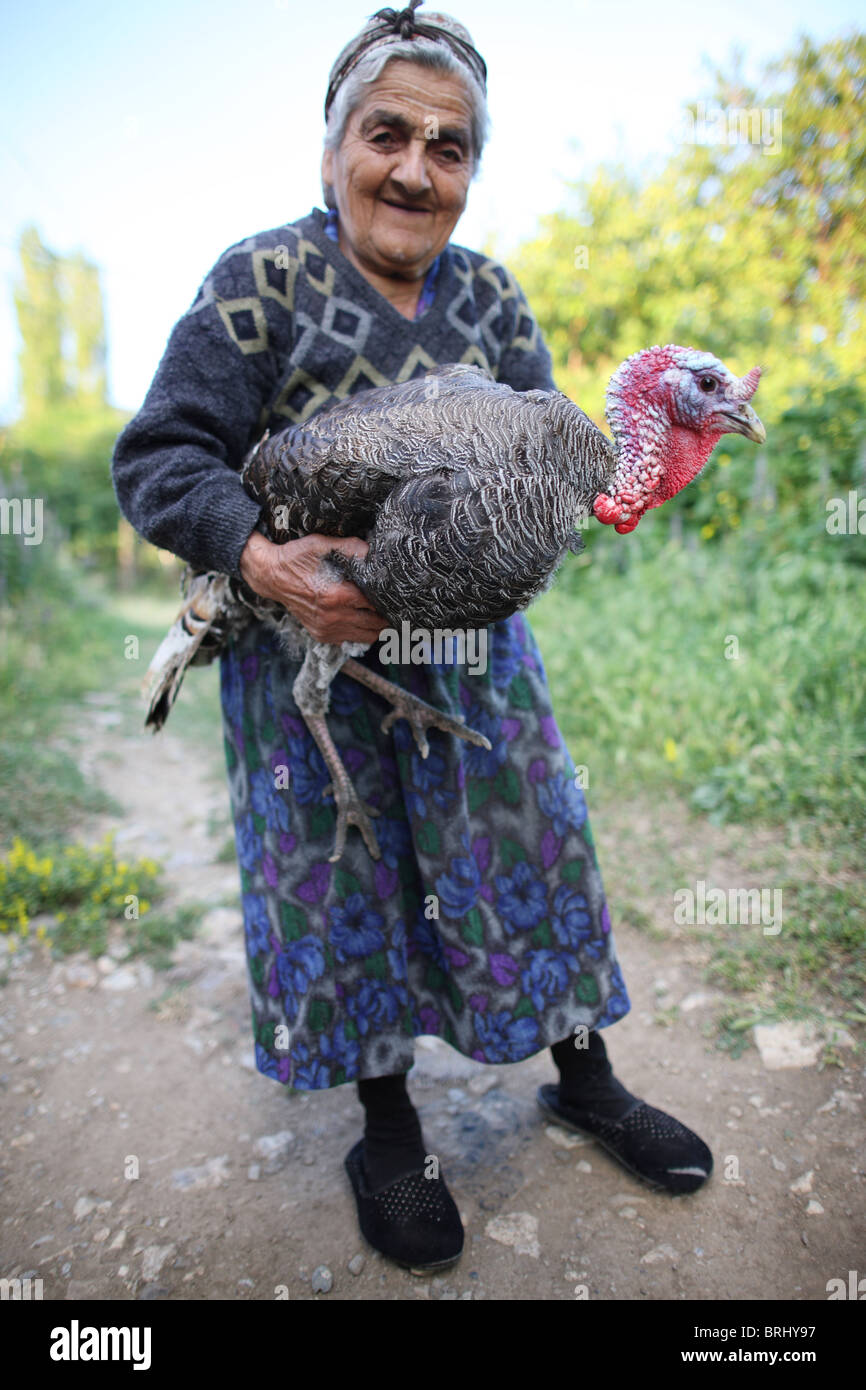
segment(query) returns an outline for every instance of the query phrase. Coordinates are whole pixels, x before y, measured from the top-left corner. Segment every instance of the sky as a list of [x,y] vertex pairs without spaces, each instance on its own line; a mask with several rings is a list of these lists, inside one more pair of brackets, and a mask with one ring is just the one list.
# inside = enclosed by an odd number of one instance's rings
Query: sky
[[[0,0],[0,420],[17,413],[17,334],[13,299],[19,234],[30,223],[57,253],[81,251],[100,266],[106,307],[111,400],[126,410],[139,408],[173,327],[222,250],[245,236],[294,220],[322,203],[319,168],[324,124],[322,107],[329,69],[342,46],[359,30],[378,0],[145,0]],[[602,160],[616,160],[633,169],[649,169],[673,151],[681,132],[683,103],[710,95],[712,66],[729,67],[733,50],[742,50],[747,78],[791,46],[802,32],[822,41],[862,26],[862,0],[726,0],[726,4],[673,0],[437,0],[467,26],[487,63],[491,136],[453,240],[475,248],[492,236],[500,258],[533,233],[539,217],[566,204],[568,181],[584,177]]]

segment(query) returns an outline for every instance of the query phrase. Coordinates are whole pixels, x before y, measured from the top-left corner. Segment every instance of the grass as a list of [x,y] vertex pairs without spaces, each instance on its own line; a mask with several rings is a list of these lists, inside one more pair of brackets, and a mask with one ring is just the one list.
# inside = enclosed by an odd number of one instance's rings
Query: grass
[[104,954],[117,936],[126,947],[124,958],[142,956],[161,969],[171,964],[171,950],[179,940],[191,937],[202,907],[187,903],[172,910],[152,910],[151,899],[165,896],[160,867],[153,859],[124,860],[116,855],[112,836],[108,834],[98,846],[60,844],[42,856],[18,837],[0,863],[0,933],[7,937],[9,949],[14,951],[20,939],[33,936],[60,957],[84,950],[94,958]]
[[[203,908],[189,903],[172,909],[158,905],[165,892],[159,865],[149,860],[127,862],[117,857],[109,840],[96,847],[67,842],[82,818],[97,814],[120,814],[122,808],[80,772],[77,759],[86,735],[82,713],[109,708],[125,732],[140,729],[144,715],[140,686],[148,662],[180,605],[174,583],[133,595],[115,593],[97,576],[83,574],[59,553],[41,565],[25,594],[0,611],[0,849],[0,925],[11,943],[32,933],[60,957],[81,950],[96,958],[118,937],[126,948],[125,959],[142,958],[157,968],[168,968],[175,943],[192,935]],[[220,711],[216,667],[194,670],[172,714],[172,726],[191,746],[191,755],[219,752]],[[127,917],[124,905],[129,894],[139,899],[139,915]]]
[[681,791],[716,823],[753,818],[779,824],[794,815],[861,834],[866,826],[866,650],[862,638],[862,571],[857,567],[795,553],[768,557],[756,570],[746,570],[735,547],[673,547],[644,559],[639,551],[622,577],[593,561],[592,552],[567,563],[557,587],[534,606],[529,617],[542,649],[560,720],[576,761],[589,767],[590,786],[601,778],[620,787],[639,785]]
[[[556,714],[576,763],[587,766],[589,802],[626,842],[609,856],[623,885],[615,916],[655,940],[672,938],[672,895],[698,878],[727,886],[781,888],[784,924],[774,937],[749,924],[688,928],[692,944],[702,950],[706,981],[741,1000],[719,1019],[719,1039],[731,1051],[743,1049],[753,1021],[834,1015],[857,1027],[866,1022],[854,1010],[866,987],[866,884],[861,856],[866,816],[866,650],[862,638],[862,570],[819,556],[780,553],[748,568],[736,546],[633,551],[620,574],[600,550],[569,561],[555,586],[528,614],[544,658]],[[630,805],[656,807],[637,836],[628,824]],[[727,852],[726,878],[713,877],[713,864]],[[644,892],[635,899],[636,878]]]
[[[75,754],[82,741],[81,712],[89,696],[106,697],[129,729],[141,727],[145,715],[139,687],[151,657],[177,611],[181,600],[173,586],[135,596],[114,594],[99,577],[87,576],[60,557],[40,574],[39,580],[14,607],[0,607],[0,846],[9,845],[16,834],[35,846],[53,845],[83,816],[99,812],[118,813],[121,808],[80,774]],[[220,722],[217,666],[192,670],[171,716],[171,727],[202,750],[218,748]]]

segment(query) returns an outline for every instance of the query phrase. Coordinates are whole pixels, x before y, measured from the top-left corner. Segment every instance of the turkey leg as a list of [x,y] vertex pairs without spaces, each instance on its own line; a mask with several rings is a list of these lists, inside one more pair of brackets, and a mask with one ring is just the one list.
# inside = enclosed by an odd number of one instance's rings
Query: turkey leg
[[314,643],[308,650],[303,664],[293,686],[293,695],[306,724],[318,747],[331,775],[331,782],[323,791],[323,797],[333,793],[337,811],[337,824],[335,846],[330,862],[338,861],[343,853],[348,825],[353,824],[359,828],[369,853],[375,861],[382,855],[369,817],[380,814],[377,809],[366,804],[359,798],[329,731],[325,717],[328,706],[330,683],[346,659],[342,647],[330,644]]
[[334,676],[340,670],[379,694],[395,707],[386,715],[381,727],[385,732],[397,718],[405,718],[409,724],[422,757],[428,757],[430,747],[424,730],[431,726],[490,750],[491,745],[485,736],[467,727],[461,717],[446,715],[346,655],[341,646],[316,643],[309,649],[292,690],[299,710],[323,757],[332,779],[322,796],[333,794],[337,809],[337,825],[335,847],[329,862],[338,861],[343,853],[348,825],[358,826],[372,859],[377,860],[382,856],[370,818],[379,814],[377,809],[360,800],[330,734],[325,717],[328,704],[328,689]]
[[332,782],[323,790],[323,796],[333,793],[337,808],[337,826],[334,852],[329,858],[329,862],[337,862],[343,853],[348,825],[353,824],[359,828],[369,853],[374,860],[381,859],[381,852],[369,817],[379,815],[378,809],[362,802],[358,796],[332,739],[324,715],[304,715],[305,722],[320,750],[332,777]]
[[394,706],[381,725],[382,731],[387,731],[396,719],[405,718],[410,725],[421,756],[426,759],[429,753],[429,744],[424,730],[431,726],[489,750],[491,745],[485,736],[466,726],[462,717],[449,716],[379,675],[352,658],[347,658],[342,665],[342,672],[372,689]]

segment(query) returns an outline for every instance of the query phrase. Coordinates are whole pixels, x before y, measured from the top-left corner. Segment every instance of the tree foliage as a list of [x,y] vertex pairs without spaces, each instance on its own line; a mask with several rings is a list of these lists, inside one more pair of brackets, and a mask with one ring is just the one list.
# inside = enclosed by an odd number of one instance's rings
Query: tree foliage
[[[81,254],[61,255],[44,245],[35,227],[26,228],[19,241],[20,273],[15,295],[20,337],[20,417],[6,434],[0,456],[0,494],[41,499],[48,524],[48,548],[63,539],[81,562],[106,566],[114,565],[124,522],[120,519],[109,472],[113,443],[127,416],[111,407],[107,399],[105,324],[99,270]],[[43,557],[11,536],[0,553],[0,592],[9,595],[40,580]]]
[[[552,349],[559,385],[600,422],[607,379],[620,361],[641,347],[672,342],[709,349],[740,373],[757,363],[765,370],[757,403],[770,438],[763,455],[734,437],[724,439],[715,457],[728,473],[709,475],[674,505],[696,514],[706,539],[740,525],[747,515],[760,531],[776,520],[822,528],[830,495],[866,484],[866,355],[863,350],[866,273],[866,34],[817,45],[806,38],[767,71],[758,87],[748,87],[736,73],[715,73],[714,103],[692,103],[684,114],[684,141],[659,174],[643,180],[607,165],[571,188],[574,208],[542,219],[539,233],[511,260]],[[865,556],[859,539],[847,549],[849,558]]]

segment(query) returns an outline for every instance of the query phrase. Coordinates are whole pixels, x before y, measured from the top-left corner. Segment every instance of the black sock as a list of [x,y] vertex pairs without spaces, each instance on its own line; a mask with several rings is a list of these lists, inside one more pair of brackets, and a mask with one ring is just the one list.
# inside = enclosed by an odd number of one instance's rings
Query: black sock
[[400,1177],[422,1167],[426,1154],[419,1118],[406,1091],[406,1073],[399,1073],[376,1078],[359,1080],[357,1084],[359,1098],[365,1110],[364,1161],[370,1190],[375,1191],[389,1185]]
[[559,1095],[563,1104],[612,1120],[621,1119],[635,1103],[636,1098],[614,1077],[601,1034],[589,1031],[587,1048],[575,1046],[576,1039],[573,1035],[553,1045],[550,1050],[560,1074]]

